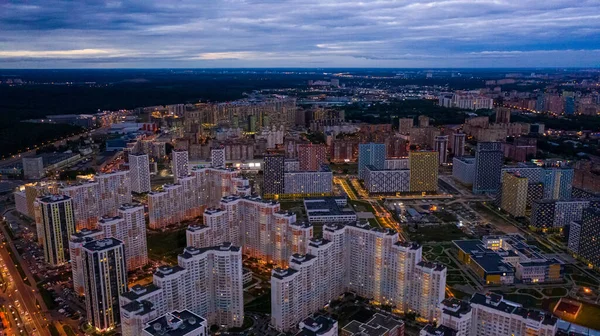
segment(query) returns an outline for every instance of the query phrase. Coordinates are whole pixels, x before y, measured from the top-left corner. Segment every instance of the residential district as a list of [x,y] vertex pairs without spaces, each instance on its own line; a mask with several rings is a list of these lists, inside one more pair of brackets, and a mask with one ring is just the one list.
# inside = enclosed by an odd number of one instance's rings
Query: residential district
[[[342,73],[327,80],[316,79],[301,89],[255,92],[240,101],[157,106],[87,115],[54,116],[26,122],[72,123],[86,128],[82,133],[51,141],[7,157],[1,163],[2,188],[1,309],[2,333],[9,335],[65,335],[96,334],[197,336],[210,334],[253,335],[370,335],[374,336],[429,335],[598,335],[600,310],[600,179],[597,174],[600,158],[594,155],[600,134],[592,131],[569,131],[522,119],[543,116],[555,125],[557,119],[599,114],[598,83],[574,82],[571,90],[537,92],[503,91],[503,86],[535,81],[536,77],[510,77],[486,82],[486,89],[455,92],[436,87],[377,89],[345,86]],[[344,112],[352,106],[390,105],[394,99],[424,101],[449,115],[463,115],[464,123],[445,124],[419,111],[380,123],[381,113],[368,122]],[[559,151],[569,144],[576,155],[567,157]]]

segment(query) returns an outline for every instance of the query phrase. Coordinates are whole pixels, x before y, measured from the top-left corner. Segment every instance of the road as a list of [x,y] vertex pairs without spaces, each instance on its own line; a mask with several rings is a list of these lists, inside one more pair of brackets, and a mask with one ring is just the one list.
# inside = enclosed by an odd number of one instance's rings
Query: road
[[[32,318],[33,325],[38,331],[31,335],[51,336],[46,326],[48,324],[44,313],[37,307],[36,300],[35,289],[33,289],[24,282],[19,273],[9,254],[9,244],[2,244],[0,251],[0,256],[4,262],[6,268],[12,279],[12,285],[14,286],[12,289],[12,294],[10,287],[7,292],[10,303],[17,299],[22,304],[25,310]],[[43,305],[43,301],[41,301],[39,305]]]

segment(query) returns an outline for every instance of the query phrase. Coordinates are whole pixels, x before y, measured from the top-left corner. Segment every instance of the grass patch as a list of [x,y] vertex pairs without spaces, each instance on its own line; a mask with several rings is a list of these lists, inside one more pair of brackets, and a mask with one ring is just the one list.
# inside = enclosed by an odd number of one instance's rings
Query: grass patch
[[46,289],[41,285],[43,284],[39,284],[38,287],[39,292],[42,297],[43,300],[45,305],[49,310],[54,309],[58,306],[57,305],[51,292]]
[[63,326],[63,328],[65,332],[68,336],[77,336],[77,332],[76,334],[71,327],[67,325]]
[[518,293],[523,294],[528,294],[540,299],[543,298],[543,295],[539,293],[540,292],[535,289],[530,289],[524,288],[518,290]]
[[432,226],[422,227],[418,227],[415,232],[408,231],[411,240],[416,241],[419,243],[432,241],[437,242],[444,242],[469,238],[469,235],[460,230],[457,226],[452,224],[446,225]]
[[270,313],[271,309],[271,297],[270,293],[268,293],[258,297],[254,300],[250,302],[245,306],[245,310],[248,311],[262,313]]
[[303,201],[290,201],[280,200],[280,209],[283,210],[289,210],[291,209],[301,207],[302,209],[304,205]]
[[560,287],[556,287],[554,288],[544,288],[542,291],[543,294],[549,296],[559,296],[561,297],[567,295],[568,291],[566,288]]
[[598,281],[593,278],[588,276],[588,275],[580,273],[581,274],[571,274],[571,278],[576,282],[579,284],[584,284],[592,286],[598,286]]
[[181,253],[186,246],[186,229],[184,228],[176,231],[156,233],[150,234],[147,236],[148,252],[150,258],[154,260],[161,260],[166,262],[173,263],[177,261],[177,255]]
[[48,326],[49,331],[52,336],[60,336],[60,334],[58,330],[54,324],[52,323],[51,322]]
[[454,296],[455,297],[459,299],[467,299],[471,297],[472,295],[454,288],[450,288],[450,291]]
[[381,227],[381,226],[378,221],[374,218],[369,218],[368,221],[371,226],[376,227]]

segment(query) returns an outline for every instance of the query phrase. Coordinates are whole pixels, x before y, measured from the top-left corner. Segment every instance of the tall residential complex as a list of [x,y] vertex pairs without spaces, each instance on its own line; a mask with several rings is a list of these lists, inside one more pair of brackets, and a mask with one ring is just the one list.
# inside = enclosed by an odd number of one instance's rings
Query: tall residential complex
[[212,148],[211,151],[211,166],[215,168],[225,168],[226,158],[225,154],[225,150],[224,146],[219,148]]
[[409,134],[414,126],[414,119],[412,118],[400,118],[399,121],[399,132],[402,134]]
[[495,122],[501,124],[510,124],[511,110],[512,109],[503,107],[498,107],[494,109],[496,113],[496,118]]
[[269,154],[264,157],[263,193],[262,194],[266,197],[273,197],[276,195],[280,195],[285,193],[284,181],[285,165],[285,156],[277,154]]
[[464,184],[468,185],[472,185],[474,181],[475,177],[475,157],[453,157],[452,177]]
[[574,169],[570,168],[550,168],[544,170],[543,174],[544,194],[544,198],[549,199],[569,199],[571,198],[574,173]]
[[92,326],[98,331],[108,331],[113,329],[120,324],[119,295],[123,293],[127,290],[127,275],[124,246],[122,242],[114,238],[107,238],[100,240],[95,240],[84,244],[82,250],[84,283],[86,302],[87,319]]
[[41,239],[43,247],[45,261],[52,266],[58,266],[69,262],[69,238],[76,232],[75,218],[72,200],[69,196],[63,195],[52,195],[38,198],[35,202],[35,215],[37,234]]
[[320,169],[322,165],[327,163],[327,146],[324,144],[297,144],[297,149],[299,164],[299,170],[304,171],[316,171]]
[[439,164],[438,157],[438,153],[434,151],[412,151],[409,153],[410,171],[410,192],[420,192],[435,193],[438,189],[438,168]]
[[392,230],[371,228],[368,224],[354,223],[345,224],[325,224],[323,232],[323,239],[312,239],[306,254],[292,254],[288,269],[277,268],[272,271],[271,286],[271,323],[278,331],[287,331],[293,328],[302,320],[345,291],[351,291],[363,297],[371,298],[375,304],[392,305],[397,312],[415,311],[425,319],[433,320],[438,305],[445,297],[446,267],[421,261],[422,250],[420,245],[399,242],[397,233]]
[[365,144],[359,144],[358,161],[358,174],[360,179],[364,179],[366,172],[366,167],[370,165],[374,166],[377,169],[385,169],[386,149],[385,144],[381,143],[367,143]]
[[84,273],[83,260],[84,262],[83,246],[87,243],[95,240],[104,238],[104,231],[97,229],[91,230],[87,229],[83,229],[70,236],[69,247],[74,291],[79,295],[85,295],[84,278]]
[[188,247],[178,256],[178,266],[160,266],[154,274],[153,283],[145,286],[136,285],[128,292],[122,294],[120,298],[123,336],[130,336],[141,335],[141,330],[147,322],[170,311],[186,309],[206,319],[209,325],[217,324],[229,328],[241,326],[244,318],[243,301],[243,284],[241,248],[233,246],[228,242],[221,245],[203,248]]
[[438,154],[438,158],[439,164],[443,164],[447,163],[449,137],[440,135],[439,136],[435,136],[434,141],[434,150],[439,153]]
[[182,150],[173,150],[172,153],[172,163],[171,161],[172,167],[171,167],[174,177],[174,181],[177,182],[180,177],[189,175],[190,171],[189,160],[189,156],[188,151]]
[[504,173],[502,185],[501,200],[501,208],[514,217],[524,217],[527,203],[528,185],[528,181],[527,177],[523,177],[516,173]]
[[119,207],[123,204],[127,203],[131,203],[132,199],[131,191],[130,172],[128,171],[120,171],[106,174],[100,174],[93,176],[94,180],[98,182],[100,186],[100,216],[113,216],[117,215]]
[[168,184],[163,185],[162,190],[153,191],[148,194],[148,203],[149,227],[153,229],[160,229],[172,224],[179,223],[185,219],[182,209],[184,203],[183,200],[183,188],[181,184]]
[[371,194],[393,194],[401,192],[410,192],[410,169],[381,170],[377,170],[374,166],[370,165],[366,167],[364,181],[365,189]]
[[[578,256],[585,260],[590,266],[597,269],[600,268],[600,208],[588,208],[583,211],[580,223],[580,231],[578,239],[578,250],[577,252]],[[569,245],[571,245],[571,237],[569,240]]]
[[43,161],[43,157],[39,156],[34,157],[23,157],[22,162],[23,170],[23,174],[25,179],[36,180],[42,179],[45,175],[44,165]]
[[498,192],[500,185],[501,173],[504,157],[502,149],[502,144],[499,142],[478,142],[475,157],[475,174],[473,186],[473,192],[479,194],[489,192]]
[[139,193],[143,193],[151,191],[150,176],[150,166],[149,158],[148,154],[131,154],[128,156],[129,162],[129,167],[131,182],[132,187],[131,188],[132,192]]
[[166,313],[156,319],[148,321],[144,326],[143,330],[139,327],[136,331],[144,332],[140,335],[147,336],[205,336],[209,335],[209,327],[206,319],[188,310],[183,310],[181,311],[174,311]]
[[83,181],[73,185],[59,187],[59,193],[71,197],[72,201],[77,231],[86,228],[91,229],[95,227],[100,215],[100,186],[98,182],[92,181]]
[[466,134],[464,133],[453,133],[452,136],[452,150],[455,157],[461,157],[465,155],[465,146]]
[[241,176],[238,170],[221,168],[193,168],[190,174],[196,178],[196,188],[198,191],[198,197],[200,197],[199,206],[210,207],[218,207],[222,197],[233,195],[250,195],[251,191],[249,181]]
[[323,165],[316,171],[292,171],[284,173],[284,195],[292,195],[296,197],[303,196],[327,196],[332,193],[333,181],[333,174],[327,165]]
[[581,219],[583,209],[590,207],[600,207],[600,199],[581,199],[559,200],[541,199],[532,202],[531,217],[530,224],[533,229],[559,229],[569,224],[573,221],[577,221]]

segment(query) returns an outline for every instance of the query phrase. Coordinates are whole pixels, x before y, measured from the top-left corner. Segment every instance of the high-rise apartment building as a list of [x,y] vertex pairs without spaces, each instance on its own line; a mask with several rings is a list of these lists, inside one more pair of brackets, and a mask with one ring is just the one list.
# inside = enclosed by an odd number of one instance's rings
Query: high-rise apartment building
[[45,262],[53,266],[58,266],[69,262],[69,238],[76,232],[75,218],[72,201],[71,197],[63,195],[52,195],[38,198],[35,202],[35,217],[38,237],[41,237],[44,253]]
[[211,227],[204,225],[199,225],[196,224],[188,226],[186,230],[186,246],[190,247],[201,248],[213,246],[213,236]]
[[381,143],[368,143],[364,144],[359,144],[358,161],[358,173],[360,180],[365,178],[366,170],[365,172],[367,166],[371,165],[377,169],[381,170],[385,168],[386,150],[385,144]]
[[100,211],[99,216],[113,216],[117,215],[119,207],[123,204],[127,203],[131,203],[132,199],[131,189],[130,172],[128,171],[120,171],[106,174],[101,174],[94,176],[95,181],[97,181],[100,186],[100,203],[99,207]]
[[396,312],[416,311],[424,318],[433,320],[438,304],[444,299],[446,278],[446,267],[421,261],[422,250],[419,245],[399,242],[397,233],[393,230],[371,228],[368,224],[356,223],[345,224],[325,224],[323,232],[323,239],[312,239],[308,248],[308,253],[291,255],[288,269],[276,268],[272,271],[271,310],[271,323],[277,330],[286,331],[294,328],[299,321],[318,310],[325,304],[345,291],[351,291],[361,296],[371,298],[373,303],[393,306]]
[[505,124],[510,124],[511,110],[510,108],[501,107],[497,107],[496,109],[495,107],[496,122],[495,120],[496,123]]
[[544,197],[547,199],[571,199],[574,174],[574,169],[570,168],[548,168],[543,171]]
[[502,144],[499,142],[481,142],[477,144],[475,156],[475,174],[473,186],[473,192],[479,194],[489,192],[497,192],[500,186],[501,172],[504,158],[502,148]]
[[465,146],[466,134],[464,133],[453,133],[452,136],[452,150],[455,157],[463,157],[465,154]]
[[439,325],[449,328],[456,332],[455,336],[470,336],[472,319],[472,312],[471,305],[466,301],[459,300],[455,298],[449,298],[444,300],[439,304],[436,318]]
[[217,324],[229,328],[241,326],[244,318],[243,301],[243,277],[241,248],[225,243],[220,245],[204,248],[187,247],[178,257],[178,266],[160,266],[153,275],[153,283],[145,286],[135,286],[128,292],[122,294],[120,302],[122,307],[123,331],[124,336],[140,335],[142,326],[152,319],[171,311],[186,309],[206,319],[209,325]]
[[374,169],[374,167],[370,165],[366,167],[366,172],[364,181],[365,189],[371,194],[393,194],[403,192],[410,192],[410,169],[384,170],[380,170]]
[[188,151],[182,150],[172,150],[172,170],[175,182],[177,182],[179,177],[186,176],[190,175],[189,156]]
[[95,229],[91,230],[87,229],[83,229],[77,232],[72,235],[69,244],[73,284],[74,290],[78,295],[84,295],[85,293],[84,280],[83,253],[82,249],[85,244],[94,240],[103,239],[104,237],[104,232],[99,229]]
[[438,168],[439,164],[438,157],[438,153],[434,151],[413,151],[409,153],[410,171],[410,192],[418,192],[435,193],[438,189]]
[[414,126],[414,119],[412,118],[400,118],[399,121],[399,133],[404,134],[409,134]]
[[127,275],[124,246],[124,243],[114,238],[107,238],[100,240],[95,240],[84,244],[82,248],[83,256],[84,283],[86,302],[87,319],[92,326],[98,331],[110,331],[120,324],[119,295],[127,291]]
[[72,201],[77,231],[85,228],[92,229],[95,227],[100,215],[100,186],[98,182],[92,181],[83,181],[73,185],[59,187],[59,193],[71,197]]
[[285,162],[285,155],[271,154],[269,155],[265,155],[264,159],[263,190],[263,195],[266,197],[275,197],[278,195],[284,194],[285,190],[284,184]]
[[418,118],[418,123],[420,128],[422,128],[429,127],[430,122],[430,118],[424,115],[420,115]]
[[504,173],[502,187],[501,208],[514,217],[524,217],[527,203],[528,187],[529,185],[527,177],[523,177],[516,173]]
[[160,229],[172,224],[180,222],[184,220],[183,203],[184,205],[183,194],[184,196],[182,184],[167,184],[162,187],[162,190],[157,191],[153,191],[148,194],[149,227],[153,229]]
[[202,208],[207,207],[218,207],[222,197],[233,195],[238,195],[245,196],[250,195],[251,189],[248,180],[240,176],[238,171],[233,169],[217,168],[194,168],[190,174],[196,178],[196,188],[200,199],[198,206]]
[[475,175],[475,157],[454,157],[453,160],[452,174],[453,178],[464,184],[468,185],[472,185],[474,181]]
[[131,188],[132,192],[139,193],[143,193],[151,191],[150,176],[150,165],[149,158],[148,154],[129,154],[129,167],[131,183],[132,187]]
[[297,149],[299,164],[299,170],[304,171],[315,171],[320,170],[322,165],[327,163],[327,146],[324,144],[314,144],[301,144],[297,145]]
[[590,207],[598,207],[600,204],[600,200],[596,199],[581,199],[559,200],[541,199],[532,202],[530,226],[535,229],[559,229],[569,224],[573,221],[577,221],[581,219],[583,209]]
[[598,243],[600,240],[600,208],[591,208],[584,209],[580,224],[579,245],[577,254],[591,266],[597,269],[600,268],[600,244]]
[[211,166],[215,168],[225,168],[226,158],[225,154],[225,150],[224,146],[219,148],[215,148],[211,149]]
[[304,171],[284,172],[284,195],[293,195],[297,197],[302,196],[327,196],[332,193],[333,181],[333,174],[327,165],[323,165],[316,171]]
[[435,136],[434,141],[434,150],[439,153],[438,154],[438,158],[439,164],[443,164],[447,163],[449,137],[440,135],[439,136]]
[[118,211],[119,215],[122,219],[122,228],[120,231],[122,235],[120,237],[114,236],[116,238],[123,241],[125,245],[125,252],[128,270],[132,270],[140,268],[144,266],[148,263],[147,245],[144,206],[138,203],[128,203],[121,206]]

